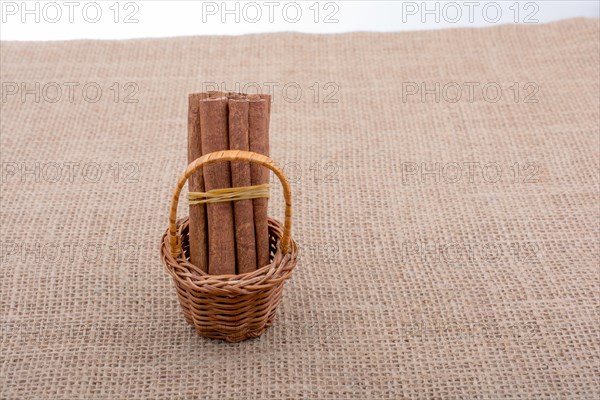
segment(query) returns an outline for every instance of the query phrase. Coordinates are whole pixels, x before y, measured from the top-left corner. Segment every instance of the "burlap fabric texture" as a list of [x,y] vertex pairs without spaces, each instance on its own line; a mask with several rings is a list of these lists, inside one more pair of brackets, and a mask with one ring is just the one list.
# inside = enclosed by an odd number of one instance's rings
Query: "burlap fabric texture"
[[[599,288],[599,26],[596,20],[575,19],[554,23],[408,33],[355,33],[326,36],[285,33],[254,36],[34,43],[1,42],[1,106],[2,184],[2,273],[0,300],[2,339],[0,397],[41,399],[200,398],[209,399],[600,398]],[[300,247],[300,262],[283,295],[275,324],[259,338],[234,345],[197,336],[182,317],[172,283],[158,259],[158,245],[167,223],[169,202],[176,180],[186,166],[187,94],[215,88],[234,90],[254,81],[265,91],[272,87],[271,156],[286,167],[294,193],[294,236]],[[282,219],[281,189],[274,186],[270,215]],[[34,92],[22,97],[21,83]]]

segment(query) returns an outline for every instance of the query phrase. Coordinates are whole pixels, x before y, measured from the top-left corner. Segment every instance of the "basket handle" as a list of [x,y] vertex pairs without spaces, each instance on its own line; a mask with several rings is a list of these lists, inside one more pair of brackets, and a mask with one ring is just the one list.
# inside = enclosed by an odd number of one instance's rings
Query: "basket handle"
[[186,182],[192,174],[206,165],[224,161],[244,161],[254,163],[266,167],[275,173],[281,182],[285,201],[285,217],[283,234],[280,243],[280,249],[284,255],[288,252],[290,243],[292,222],[292,213],[291,190],[289,182],[282,170],[271,158],[257,153],[239,150],[226,150],[209,153],[204,155],[191,162],[178,180],[172,199],[169,218],[169,241],[172,255],[175,259],[183,251],[177,235],[177,209],[181,191]]

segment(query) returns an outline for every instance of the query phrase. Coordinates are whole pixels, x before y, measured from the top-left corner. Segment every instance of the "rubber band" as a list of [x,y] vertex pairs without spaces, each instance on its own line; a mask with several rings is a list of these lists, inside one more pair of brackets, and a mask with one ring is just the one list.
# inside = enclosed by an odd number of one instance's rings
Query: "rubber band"
[[205,192],[188,192],[188,201],[190,205],[224,202],[231,201],[246,200],[258,198],[270,198],[270,184],[263,184],[261,185],[216,189]]

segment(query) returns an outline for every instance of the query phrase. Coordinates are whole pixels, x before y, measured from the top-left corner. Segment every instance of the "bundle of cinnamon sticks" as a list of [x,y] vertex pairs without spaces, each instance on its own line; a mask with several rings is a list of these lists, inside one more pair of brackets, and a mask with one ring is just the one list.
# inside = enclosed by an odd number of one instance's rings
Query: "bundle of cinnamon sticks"
[[[242,200],[201,204],[190,204],[189,219],[190,262],[208,273],[216,275],[227,274],[239,274],[251,272],[269,263],[268,206],[267,197]],[[269,156],[269,125],[271,100],[269,95],[250,95],[227,92],[209,92],[189,94],[188,133],[188,159],[190,163],[204,154],[222,150],[245,150]],[[189,192],[208,192],[215,189],[263,185],[269,183],[269,172],[266,168],[246,162],[234,161],[208,165],[190,177]]]

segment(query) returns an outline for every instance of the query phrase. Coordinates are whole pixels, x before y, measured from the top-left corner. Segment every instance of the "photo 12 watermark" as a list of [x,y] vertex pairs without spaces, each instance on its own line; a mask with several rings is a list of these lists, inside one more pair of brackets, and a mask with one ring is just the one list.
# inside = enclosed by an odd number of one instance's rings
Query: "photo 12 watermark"
[[545,331],[544,326],[535,321],[516,322],[503,324],[488,322],[464,321],[422,321],[411,323],[405,323],[401,325],[400,334],[401,340],[408,342],[447,342],[451,343],[468,342],[500,342],[535,343],[543,340]]
[[140,180],[140,165],[136,162],[92,162],[68,161],[54,162],[50,161],[46,162],[9,162],[0,162],[0,178],[2,183],[58,183],[97,183],[101,182],[124,183],[138,183]]
[[402,82],[402,103],[456,103],[460,101],[470,103],[481,101],[489,103],[509,102],[516,103],[539,103],[538,95],[540,88],[536,82],[512,82],[509,84],[502,84],[498,82],[433,82]]
[[129,1],[125,2],[113,1],[48,1],[44,2],[36,1],[0,1],[1,20],[3,24],[18,23],[47,23],[51,24],[64,23],[70,24],[83,22],[93,24],[106,21],[128,24],[139,23],[140,2]]
[[312,265],[319,265],[338,264],[340,261],[340,250],[339,243],[335,242],[320,242],[316,243],[298,243],[299,248],[298,257],[298,261]]
[[[291,184],[298,184],[302,182],[320,184],[336,184],[340,182],[341,166],[339,163],[332,161],[316,161],[312,163],[287,162],[278,165],[281,169]],[[278,181],[277,176],[273,173],[271,173],[271,183]]]
[[478,23],[495,24],[502,22],[507,22],[527,24],[539,24],[540,3],[533,1],[420,1],[402,1],[401,19],[403,23],[415,22],[428,23],[438,23],[463,24],[467,23],[472,24]]
[[477,264],[524,263],[537,263],[543,259],[543,244],[539,242],[508,242],[486,241],[477,242],[443,241],[408,239],[396,245],[401,253],[401,261],[405,263],[415,263],[425,264],[429,263],[442,264],[458,264],[462,265]]
[[[140,328],[138,324],[112,323],[92,323],[81,321],[65,321],[55,320],[50,316],[46,319],[29,319],[7,320],[0,323],[0,343],[34,343],[47,345],[52,342],[65,343],[83,343],[98,342],[102,343],[111,342],[139,342],[141,336],[145,334]],[[173,329],[169,334],[170,339],[181,341],[194,337],[191,332],[183,329]]]
[[302,100],[322,104],[334,104],[339,103],[340,84],[332,81],[324,82],[311,82],[307,84],[296,82],[234,82],[232,83],[202,82],[202,92],[231,92],[242,93],[250,95],[271,95],[271,102],[283,101],[287,103],[297,103]]
[[0,84],[1,98],[2,103],[14,102],[27,103],[97,103],[103,100],[116,103],[133,104],[138,103],[139,85],[135,82],[115,82],[108,84],[96,82],[26,82],[4,81]]
[[517,162],[505,164],[494,161],[462,161],[440,162],[425,162],[407,161],[401,163],[402,185],[427,184],[455,184],[462,183],[475,184],[479,183],[494,184],[502,183],[519,184],[535,184],[541,181],[540,177],[541,165],[535,162]]
[[[73,265],[87,263],[110,262],[132,264],[139,263],[142,246],[137,242],[109,243],[88,241],[84,242],[70,241],[36,241],[28,242],[8,240],[0,242],[0,259],[2,263],[32,263],[48,265]],[[45,273],[40,268],[40,274]]]
[[340,3],[331,1],[286,1],[282,2],[278,1],[202,1],[202,14],[201,19],[203,23],[217,22],[224,23],[246,23],[250,24],[265,23],[278,23],[295,24],[303,22],[310,22],[316,24],[335,24],[339,22]]

